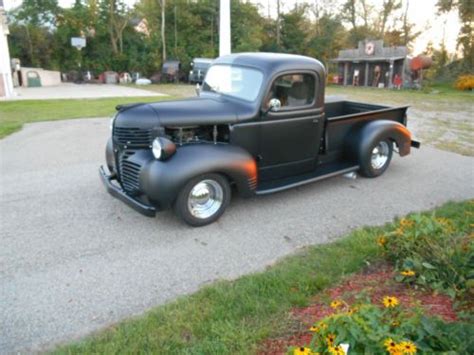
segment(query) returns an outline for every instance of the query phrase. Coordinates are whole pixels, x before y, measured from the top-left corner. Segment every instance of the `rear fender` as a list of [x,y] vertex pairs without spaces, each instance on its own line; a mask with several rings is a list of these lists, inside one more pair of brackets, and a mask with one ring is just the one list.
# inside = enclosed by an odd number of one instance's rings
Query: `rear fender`
[[346,156],[355,160],[360,161],[361,155],[368,151],[375,142],[385,139],[389,139],[397,144],[400,156],[405,156],[409,154],[411,149],[411,134],[407,128],[399,122],[388,120],[376,120],[366,123],[364,122],[357,126],[351,131],[346,139],[345,150]]
[[174,155],[166,161],[152,160],[145,168],[141,176],[141,188],[149,198],[159,203],[161,207],[168,207],[173,203],[179,192],[189,180],[197,176],[208,173],[220,173],[236,184],[240,194],[247,197],[253,195],[257,185],[257,167],[254,158],[245,150],[236,146],[225,144],[215,144],[199,143],[179,147]]

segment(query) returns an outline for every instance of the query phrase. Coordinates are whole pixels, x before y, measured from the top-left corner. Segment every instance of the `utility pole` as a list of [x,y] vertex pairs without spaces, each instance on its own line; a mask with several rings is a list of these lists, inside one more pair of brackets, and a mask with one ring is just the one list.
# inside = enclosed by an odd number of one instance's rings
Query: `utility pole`
[[219,38],[219,56],[227,55],[231,53],[231,31],[230,4],[230,0],[220,0],[220,15]]

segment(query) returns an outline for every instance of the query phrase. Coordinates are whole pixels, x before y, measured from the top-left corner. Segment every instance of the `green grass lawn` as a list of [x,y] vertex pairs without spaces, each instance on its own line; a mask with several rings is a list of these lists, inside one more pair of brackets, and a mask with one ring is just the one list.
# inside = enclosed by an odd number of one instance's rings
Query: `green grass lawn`
[[[54,352],[60,354],[146,353],[189,354],[246,354],[254,352],[262,340],[285,333],[289,329],[291,321],[287,315],[291,307],[307,305],[315,294],[327,287],[333,285],[349,274],[359,271],[366,266],[381,260],[380,249],[376,242],[377,236],[391,228],[389,224],[384,226],[359,229],[351,233],[341,240],[331,244],[314,246],[303,249],[295,255],[285,259],[263,272],[242,277],[234,281],[221,281],[206,287],[195,293],[154,309],[142,316],[131,319],[110,327],[106,330],[78,342],[58,348]],[[467,214],[473,215],[474,206],[471,200],[463,203],[449,203],[435,210],[436,216],[449,218],[462,233],[468,233],[469,223],[466,223]]]
[[126,85],[133,88],[135,88],[165,94],[172,96],[179,97],[187,97],[196,96],[195,85],[188,84],[184,83],[175,84],[171,83],[163,84],[140,85],[132,84]]
[[0,103],[0,139],[16,131],[20,130],[23,124],[32,122],[56,120],[80,118],[110,116],[115,110],[115,105],[138,102],[150,102],[173,99],[170,95],[165,97],[125,97],[94,99],[68,99],[46,100],[29,100],[5,101]]
[[427,87],[421,90],[412,90],[406,89],[402,90],[370,88],[333,85],[327,85],[326,94],[331,95],[347,95],[352,99],[361,99],[373,101],[387,100],[391,102],[396,102],[402,104],[407,104],[412,105],[418,102],[428,102],[436,105],[436,102],[449,100],[451,102],[474,102],[474,92],[456,90],[448,85],[442,85],[441,84]]

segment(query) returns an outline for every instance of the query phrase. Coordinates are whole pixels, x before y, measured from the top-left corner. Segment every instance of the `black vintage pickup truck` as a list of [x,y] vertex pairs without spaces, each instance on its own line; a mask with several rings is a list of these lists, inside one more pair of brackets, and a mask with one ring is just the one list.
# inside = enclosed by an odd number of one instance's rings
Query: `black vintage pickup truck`
[[107,169],[101,166],[100,174],[108,192],[144,215],[154,216],[156,211],[172,207],[183,220],[193,226],[202,226],[215,221],[223,214],[231,199],[232,186],[242,196],[261,195],[280,191],[333,176],[357,171],[365,177],[378,177],[388,168],[395,146],[401,156],[409,155],[411,147],[420,147],[406,128],[407,106],[394,108],[349,101],[324,103],[324,95],[326,79],[324,66],[315,59],[303,56],[271,53],[241,53],[217,58],[208,71],[197,97],[183,100],[118,106],[112,122],[112,135],[106,146]]

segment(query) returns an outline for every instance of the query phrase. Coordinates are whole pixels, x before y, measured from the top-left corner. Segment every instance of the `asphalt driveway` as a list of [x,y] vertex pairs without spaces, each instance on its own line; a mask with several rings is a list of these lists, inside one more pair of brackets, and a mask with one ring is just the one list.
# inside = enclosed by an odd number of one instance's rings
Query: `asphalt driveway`
[[16,95],[7,100],[37,100],[60,99],[82,99],[87,98],[94,99],[112,97],[139,97],[162,96],[167,96],[161,93],[154,92],[136,87],[124,86],[125,85],[89,84],[60,83],[62,84],[55,86],[33,87],[19,87],[14,89]]
[[182,294],[193,292],[202,285],[221,278],[233,278],[246,273],[262,270],[265,266],[305,245],[326,242],[357,226],[382,224],[396,216],[413,211],[428,209],[449,200],[460,200],[474,197],[474,159],[426,147],[403,159],[396,157],[386,174],[379,178],[350,180],[340,177],[273,195],[246,200],[234,198],[224,217],[212,225],[195,230],[183,224],[170,212],[163,212],[155,218],[143,217],[106,193],[101,185],[97,170],[104,158],[104,147],[109,131],[106,118],[27,124],[23,130],[0,141],[0,228],[0,353],[37,350],[81,336],[124,318],[137,314]]

